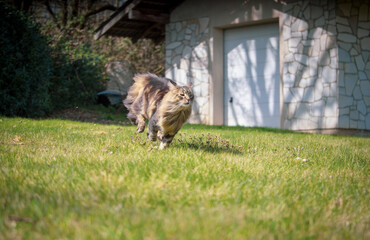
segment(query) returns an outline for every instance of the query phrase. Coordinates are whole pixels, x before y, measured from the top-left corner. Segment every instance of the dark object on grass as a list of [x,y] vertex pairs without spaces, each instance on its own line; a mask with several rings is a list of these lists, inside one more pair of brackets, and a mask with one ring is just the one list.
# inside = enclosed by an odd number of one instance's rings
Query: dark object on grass
[[[104,96],[107,100],[108,99],[110,104],[114,106],[115,105],[121,103],[122,103],[122,98],[123,100],[125,96],[118,92],[106,90],[101,92],[97,93],[98,97]],[[105,103],[103,103],[104,106],[108,106],[104,104],[106,104],[106,100]],[[100,99],[102,99],[101,97]]]

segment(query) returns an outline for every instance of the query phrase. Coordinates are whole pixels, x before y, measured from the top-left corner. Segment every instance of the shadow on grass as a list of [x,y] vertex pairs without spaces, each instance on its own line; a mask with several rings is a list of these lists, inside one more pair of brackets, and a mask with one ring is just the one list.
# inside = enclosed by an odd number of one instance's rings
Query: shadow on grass
[[96,105],[92,106],[79,108],[78,107],[61,110],[53,113],[46,119],[52,119],[67,120],[79,122],[85,122],[101,124],[108,125],[117,125],[126,126],[131,125],[126,116],[125,112],[120,108],[117,109],[113,107],[105,107],[101,105]]
[[[222,139],[220,136],[208,134],[207,135],[201,134],[203,135],[188,135],[184,133],[179,133],[175,138],[169,147],[170,148],[176,148],[181,149],[185,151],[189,149],[206,151],[212,153],[220,153],[224,152],[225,153],[242,154],[244,150],[244,147],[230,144],[229,140]],[[143,147],[149,147],[148,151],[152,151],[154,149],[158,149],[158,146],[152,146],[156,142],[152,142],[145,137],[145,134],[140,134],[136,133],[132,137],[131,141],[134,143],[139,145]],[[160,141],[155,141],[159,144]]]
[[177,139],[174,140],[173,147],[181,148],[185,149],[188,148],[196,150],[201,150],[213,153],[221,153],[221,152],[237,154],[242,154],[244,150],[244,147],[236,145],[231,144],[229,140],[223,139],[220,136],[208,134],[206,135],[203,134],[199,136],[195,135],[191,135],[187,136],[185,133],[180,133]]

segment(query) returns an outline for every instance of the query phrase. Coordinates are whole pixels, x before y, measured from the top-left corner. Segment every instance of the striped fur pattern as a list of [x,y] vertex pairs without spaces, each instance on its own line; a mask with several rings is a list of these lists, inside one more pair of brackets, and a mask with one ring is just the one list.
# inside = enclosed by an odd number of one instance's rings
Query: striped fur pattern
[[137,132],[142,133],[145,128],[145,121],[149,119],[148,128],[149,128],[148,137],[151,141],[156,141],[157,137],[161,142],[160,149],[166,148],[172,141],[176,134],[187,120],[191,113],[194,96],[191,89],[192,85],[191,83],[186,86],[179,86],[172,80],[165,78],[161,78],[153,74],[143,74],[134,76],[134,84],[130,87],[127,98],[124,100],[124,104],[129,111],[128,118],[132,123],[137,125]]

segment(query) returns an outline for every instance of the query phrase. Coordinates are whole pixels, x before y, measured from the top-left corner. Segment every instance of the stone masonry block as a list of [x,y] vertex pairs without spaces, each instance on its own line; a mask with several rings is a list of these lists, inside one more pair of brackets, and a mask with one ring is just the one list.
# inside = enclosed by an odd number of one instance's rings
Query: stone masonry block
[[301,38],[292,38],[288,40],[288,45],[289,49],[293,48],[297,48],[297,47],[301,40]]
[[320,27],[324,26],[325,22],[325,18],[326,17],[322,16],[316,20],[315,21],[315,25],[316,27]]
[[316,78],[314,77],[308,77],[306,78],[302,78],[299,82],[299,87],[306,88],[306,87],[310,87],[314,86],[315,82],[316,82]]
[[310,105],[305,103],[298,103],[297,108],[295,114],[295,118],[305,119],[309,119],[310,117]]
[[293,74],[288,74],[290,73],[284,75],[284,87],[293,87],[295,82],[295,75]]
[[324,128],[330,129],[337,128],[338,126],[338,118],[336,117],[325,117],[324,122]]
[[363,96],[362,95],[359,85],[358,85],[354,88],[353,93],[353,95],[355,100],[361,100]]
[[353,44],[351,43],[347,43],[339,41],[338,42],[339,47],[345,50],[345,51],[349,51],[352,47]]
[[339,114],[340,116],[345,115],[349,115],[350,109],[349,111],[349,107],[345,107],[347,108],[340,108],[339,110]]
[[319,57],[319,65],[321,66],[325,66],[330,64],[330,55],[328,51],[323,51]]
[[359,121],[355,120],[350,119],[350,121],[349,128],[353,129],[357,129],[358,127],[358,122]]
[[320,117],[323,116],[324,112],[325,102],[324,100],[320,100],[320,101],[315,102],[311,104],[311,115],[316,117]]
[[359,114],[357,110],[354,110],[350,111],[350,119],[353,120],[358,120],[359,118]]
[[324,67],[323,66],[322,77],[324,81],[325,82],[329,83],[330,82],[335,82],[336,80],[336,70],[329,67]]
[[322,99],[323,95],[323,89],[322,78],[321,80],[320,78],[316,80],[315,88],[314,93],[314,101],[318,101]]
[[304,89],[304,93],[303,97],[302,102],[313,102],[314,100],[314,87],[308,87]]
[[360,80],[360,85],[361,91],[364,96],[370,97],[370,80],[362,80],[361,82]]
[[357,68],[355,64],[353,63],[346,63],[345,66],[345,72],[348,73],[357,73]]
[[174,49],[182,44],[180,43],[182,42],[174,42],[170,43],[170,44],[166,46],[166,49]]
[[311,19],[316,19],[322,16],[323,16],[323,9],[324,8],[320,7],[314,5],[311,5]]
[[358,77],[356,76],[358,75],[352,74],[345,74],[345,81],[346,95],[352,95],[353,90],[357,82]]
[[290,39],[291,37],[291,31],[290,27],[284,25],[283,28],[283,33],[282,31],[283,37],[283,39],[284,41]]
[[339,61],[342,62],[351,62],[351,59],[349,54],[348,51],[343,50],[345,49],[339,48],[338,51]]
[[353,98],[349,96],[339,96],[339,107],[342,108],[352,106],[353,102]]
[[308,56],[301,54],[295,54],[295,60],[301,63],[302,64],[307,65],[307,62]]
[[362,55],[357,55],[359,56],[355,57],[356,65],[357,65],[357,69],[360,71],[364,70],[365,66],[365,64],[363,60]]
[[348,115],[344,115],[339,117],[338,126],[340,128],[349,128],[349,117]]
[[366,125],[366,129],[369,130],[370,130],[370,113],[367,113],[365,120]]
[[369,31],[364,29],[358,28],[357,33],[358,38],[362,38],[368,36],[369,36]]
[[367,38],[363,38],[361,41],[361,46],[362,50],[370,50],[370,37],[365,37]]
[[365,121],[358,121],[358,129],[365,129],[366,127]]
[[365,101],[359,101],[357,104],[357,110],[364,115],[366,115],[367,112],[365,103],[363,102]]
[[339,33],[352,33],[352,31],[350,27],[345,25],[339,24],[337,24],[337,28]]
[[308,38],[313,39],[319,39],[322,33],[322,28],[320,27],[318,28],[314,28],[310,29],[308,34]]
[[348,43],[355,43],[357,39],[356,38],[354,35],[346,33],[339,33],[338,36],[338,40]]
[[327,117],[337,117],[338,113],[338,102],[336,98],[334,97],[331,97],[327,98],[324,112],[324,116]]

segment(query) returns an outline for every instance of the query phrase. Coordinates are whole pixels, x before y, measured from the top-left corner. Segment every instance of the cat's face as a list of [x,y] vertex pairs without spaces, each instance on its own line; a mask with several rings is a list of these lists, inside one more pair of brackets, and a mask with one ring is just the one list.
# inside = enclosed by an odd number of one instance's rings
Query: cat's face
[[184,87],[176,87],[176,88],[172,90],[173,97],[176,102],[185,107],[188,107],[192,104],[194,97],[193,93],[190,87],[186,86],[182,86]]

